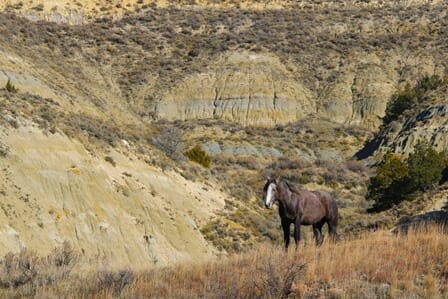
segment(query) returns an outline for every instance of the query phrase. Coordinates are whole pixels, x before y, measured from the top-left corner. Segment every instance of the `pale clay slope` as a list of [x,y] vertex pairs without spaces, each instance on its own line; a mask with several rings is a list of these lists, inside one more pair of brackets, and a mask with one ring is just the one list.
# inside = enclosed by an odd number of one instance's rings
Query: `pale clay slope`
[[197,261],[212,258],[217,253],[207,244],[197,227],[223,208],[225,195],[217,191],[216,187],[188,181],[175,172],[166,173],[139,160],[116,152],[109,153],[116,163],[116,167],[105,161],[103,157],[95,157],[88,153],[81,144],[59,133],[47,135],[37,128],[29,124],[18,129],[1,129],[1,142],[10,148],[8,156],[0,158],[1,201],[0,222],[0,257],[10,251],[17,252],[24,248],[32,249],[44,255],[66,240],[87,258],[91,258],[96,262],[112,266],[132,265],[136,267],[152,265],[162,265],[179,261]]
[[351,0],[342,2],[327,0],[322,1],[306,0],[297,1],[295,0],[243,0],[239,1],[231,0],[216,1],[212,0],[138,0],[99,0],[95,1],[89,0],[5,0],[0,2],[0,10],[9,10],[19,14],[32,21],[44,20],[59,23],[64,23],[74,25],[79,25],[88,23],[100,17],[110,17],[117,20],[127,13],[134,13],[146,8],[149,5],[155,5],[162,8],[170,6],[195,9],[204,7],[211,8],[226,9],[230,7],[244,9],[256,10],[271,9],[287,9],[293,6],[298,6],[304,9],[332,9],[350,6],[355,6],[365,8],[373,8],[390,9],[391,7],[406,9],[413,6],[430,5],[436,5],[444,2],[441,0],[415,0],[381,1],[377,0],[367,1]]
[[[0,51],[0,86],[4,86],[8,78],[23,92],[28,92],[55,100],[68,112],[81,112],[100,119],[107,119],[111,117],[125,124],[140,122],[131,111],[153,110],[156,118],[169,120],[184,119],[217,118],[246,125],[265,126],[272,126],[300,120],[309,116],[320,116],[342,124],[351,125],[360,125],[375,130],[380,124],[388,101],[393,93],[405,82],[412,83],[423,74],[434,74],[443,75],[444,67],[437,58],[421,53],[407,53],[403,51],[391,51],[387,53],[351,53],[345,59],[330,53],[330,67],[321,74],[327,80],[321,80],[316,87],[306,86],[306,78],[312,75],[304,70],[307,65],[289,65],[273,53],[257,53],[241,50],[228,52],[218,55],[203,71],[188,76],[163,90],[155,90],[154,77],[148,74],[148,84],[134,87],[133,96],[129,101],[124,100],[117,74],[120,70],[109,65],[96,63],[81,56],[75,56],[62,61],[66,67],[61,69],[55,66],[51,57],[43,57],[37,60],[16,54],[16,50],[4,45]],[[158,103],[145,104],[145,98],[155,92],[163,94]]]

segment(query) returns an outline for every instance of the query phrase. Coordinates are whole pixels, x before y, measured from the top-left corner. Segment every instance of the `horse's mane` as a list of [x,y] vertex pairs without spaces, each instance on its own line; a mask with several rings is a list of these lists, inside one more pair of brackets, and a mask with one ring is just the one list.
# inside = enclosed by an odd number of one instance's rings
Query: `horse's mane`
[[282,182],[283,181],[284,182],[291,192],[296,193],[301,193],[299,192],[303,190],[301,189],[293,184],[293,183],[288,180],[283,178]]

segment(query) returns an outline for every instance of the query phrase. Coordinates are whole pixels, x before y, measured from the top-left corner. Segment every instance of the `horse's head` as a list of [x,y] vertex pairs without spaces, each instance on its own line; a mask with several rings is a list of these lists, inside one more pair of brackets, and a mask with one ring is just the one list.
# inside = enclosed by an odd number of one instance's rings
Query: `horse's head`
[[280,177],[276,177],[275,179],[268,177],[268,178],[263,189],[264,195],[264,201],[265,207],[269,209],[272,208],[273,204],[278,200],[278,186],[280,182]]

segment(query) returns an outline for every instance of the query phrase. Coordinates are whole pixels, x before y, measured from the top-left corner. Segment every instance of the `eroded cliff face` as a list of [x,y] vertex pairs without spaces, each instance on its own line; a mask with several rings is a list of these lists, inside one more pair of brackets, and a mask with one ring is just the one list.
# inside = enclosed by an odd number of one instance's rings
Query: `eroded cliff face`
[[367,53],[355,54],[346,59],[336,58],[333,65],[325,72],[326,80],[321,80],[315,89],[309,89],[303,80],[303,76],[312,76],[311,72],[300,74],[300,69],[292,72],[291,67],[281,62],[274,54],[234,51],[220,57],[208,67],[208,71],[189,76],[169,90],[156,105],[156,118],[160,119],[175,120],[215,118],[252,126],[272,126],[297,121],[309,116],[322,117],[341,124],[354,125],[375,129],[381,125],[388,102],[393,94],[405,82],[411,82],[419,74],[431,75],[442,71],[430,56],[410,55],[405,59],[397,53],[379,56]]
[[367,63],[353,66],[351,70],[344,70],[336,77],[334,82],[330,82],[324,89],[320,97],[320,115],[339,123],[344,124],[351,124],[374,128],[378,127],[384,114],[388,101],[395,90],[397,74],[389,69],[380,64],[374,63]]
[[219,58],[214,64],[210,66],[207,72],[190,76],[176,86],[165,95],[157,106],[157,118],[172,120],[184,119],[216,118],[239,123],[243,125],[272,126],[276,124],[282,124],[297,120],[316,112],[316,104],[310,91],[299,82],[295,80],[293,75],[274,55],[245,52],[232,52]]
[[20,128],[1,127],[0,136],[1,145],[0,170],[0,256],[10,251],[17,252],[24,248],[32,249],[43,255],[67,240],[87,259],[110,266],[129,266],[142,267],[155,264],[162,265],[178,261],[191,261],[212,258],[216,252],[204,239],[198,228],[203,222],[223,208],[225,195],[212,186],[205,188],[202,184],[188,181],[176,173],[163,171],[150,166],[127,151],[115,150],[109,153],[109,163],[101,155],[90,153],[78,142],[60,133],[46,133],[29,122],[20,121]]
[[413,152],[414,147],[418,142],[423,141],[429,142],[437,151],[445,151],[448,147],[448,101],[445,100],[439,103],[431,105],[418,111],[409,118],[400,121],[396,121],[387,128],[379,138],[379,146],[377,152],[381,153],[390,149],[396,153],[406,156]]

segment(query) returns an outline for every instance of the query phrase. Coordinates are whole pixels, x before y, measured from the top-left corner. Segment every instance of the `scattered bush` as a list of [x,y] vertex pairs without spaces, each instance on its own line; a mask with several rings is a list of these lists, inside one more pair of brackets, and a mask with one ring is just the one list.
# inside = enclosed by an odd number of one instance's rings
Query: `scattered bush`
[[96,287],[101,290],[105,290],[110,289],[112,290],[114,295],[118,297],[125,287],[133,283],[134,279],[134,274],[131,270],[127,270],[111,271],[104,270],[97,273],[96,283]]
[[73,268],[78,261],[79,256],[68,242],[64,242],[61,247],[55,248],[49,256],[45,257],[39,257],[35,252],[25,249],[16,254],[9,252],[0,262],[0,288],[7,289],[20,289],[20,294],[25,297],[35,296],[36,288],[38,287],[51,285],[60,280],[67,279]]
[[19,92],[18,91],[18,89],[14,86],[10,80],[9,78],[5,86],[5,88],[8,92],[15,93]]
[[418,190],[425,191],[432,188],[441,181],[443,172],[447,166],[447,160],[445,154],[439,153],[429,144],[425,142],[420,142],[415,146],[414,153],[409,156],[408,161],[409,181],[412,190]]
[[40,12],[44,10],[44,5],[42,4],[38,4],[38,5],[32,8],[32,9],[37,11]]
[[112,158],[114,157],[108,156],[107,156],[104,158],[106,162],[110,163],[111,165],[115,167],[116,165],[116,163],[114,159]]
[[365,173],[367,172],[367,168],[363,162],[362,161],[354,160],[350,160],[345,163],[347,169],[350,171],[358,173]]
[[375,176],[370,181],[367,197],[378,202],[396,202],[401,199],[403,184],[408,178],[408,169],[406,163],[402,161],[400,157],[391,152],[387,152],[378,167]]
[[5,145],[7,144],[0,143],[0,157],[6,157],[8,154],[10,150],[9,146]]
[[211,158],[202,148],[198,143],[197,145],[196,145],[192,148],[186,152],[185,153],[185,157],[186,155],[189,159],[189,160],[197,163],[203,166],[203,167],[210,168],[211,166]]
[[79,255],[74,249],[69,242],[65,241],[61,246],[56,248],[53,250],[51,255],[47,257],[47,261],[48,260],[50,264],[54,265],[57,267],[66,267],[70,269],[71,270],[78,261],[79,259]]
[[446,156],[442,153],[437,153],[432,146],[425,142],[419,142],[414,149],[414,153],[409,156],[407,163],[401,160],[400,157],[390,152],[386,153],[378,168],[375,176],[371,178],[368,190],[367,198],[375,200],[378,206],[386,207],[399,202],[407,196],[417,191],[425,191],[435,187],[441,180],[444,172],[448,164]]
[[436,75],[431,76],[425,76],[419,80],[416,85],[412,88],[408,85],[401,91],[393,95],[391,100],[388,102],[385,115],[383,119],[384,124],[388,124],[394,120],[398,119],[405,111],[409,109],[416,104],[424,101],[427,92],[436,89],[444,83],[444,81]]
[[0,283],[1,287],[6,288],[16,288],[29,283],[34,280],[38,273],[38,267],[39,259],[35,253],[27,250],[23,250],[18,254],[8,253],[1,262],[0,279]]

